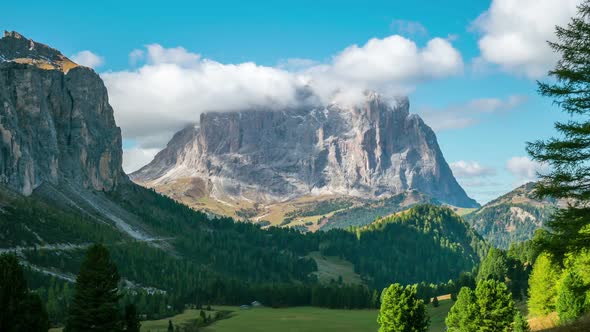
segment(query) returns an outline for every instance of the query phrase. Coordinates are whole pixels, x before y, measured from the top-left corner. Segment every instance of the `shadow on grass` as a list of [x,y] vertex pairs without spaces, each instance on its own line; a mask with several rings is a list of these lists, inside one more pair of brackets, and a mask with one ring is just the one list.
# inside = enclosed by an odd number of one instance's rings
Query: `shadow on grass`
[[[556,326],[552,327],[540,326],[536,329],[532,324],[533,331],[540,332],[577,332],[590,331],[590,314],[586,314],[586,315],[574,323],[568,325],[562,326]],[[548,318],[553,322],[557,321],[556,317],[553,313],[553,317]],[[555,323],[552,325],[556,325]]]

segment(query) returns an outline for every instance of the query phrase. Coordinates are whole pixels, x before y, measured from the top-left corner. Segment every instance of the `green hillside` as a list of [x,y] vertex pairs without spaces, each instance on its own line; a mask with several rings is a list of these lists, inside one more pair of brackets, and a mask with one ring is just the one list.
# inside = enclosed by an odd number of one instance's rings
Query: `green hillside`
[[[87,192],[71,187],[39,187],[31,197],[24,197],[5,189],[0,190],[0,251],[17,251],[23,259],[29,284],[46,301],[50,318],[55,325],[63,320],[74,280],[87,248],[91,243],[101,242],[108,246],[124,281],[124,302],[136,302],[139,312],[149,318],[160,318],[179,312],[187,303],[200,304],[213,303],[235,305],[258,299],[271,306],[293,306],[310,305],[334,308],[373,307],[373,289],[379,290],[392,282],[411,283],[417,282],[438,283],[458,278],[461,272],[470,271],[478,264],[482,241],[451,211],[445,208],[421,206],[367,227],[304,234],[295,230],[273,227],[262,229],[257,225],[224,218],[211,219],[205,214],[193,210],[155,192],[127,182],[112,192]],[[354,287],[343,286],[347,283],[362,284]]]
[[534,196],[534,183],[528,183],[492,201],[480,208],[464,216],[465,220],[470,223],[479,234],[496,247],[507,249],[512,242],[520,242],[528,240],[532,238],[535,230],[542,228],[555,209],[560,203],[554,200],[547,199],[539,200]]
[[339,229],[344,229],[352,226],[356,227],[370,224],[376,219],[398,212],[403,211],[417,204],[429,204],[440,205],[439,201],[415,191],[410,191],[398,195],[375,201],[368,201],[356,206],[341,210],[326,218],[325,224],[323,225],[322,230]]

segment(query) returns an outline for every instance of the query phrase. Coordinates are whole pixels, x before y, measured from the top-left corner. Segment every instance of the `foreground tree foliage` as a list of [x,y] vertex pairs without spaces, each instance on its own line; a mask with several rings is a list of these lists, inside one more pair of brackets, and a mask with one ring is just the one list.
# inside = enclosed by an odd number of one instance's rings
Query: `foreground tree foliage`
[[512,331],[517,322],[517,311],[514,306],[514,302],[511,294],[506,284],[492,279],[479,281],[475,291],[465,287],[461,289],[456,302],[451,309],[445,321],[449,332],[462,332]]
[[569,122],[557,122],[555,126],[561,136],[529,143],[527,150],[534,160],[551,165],[551,173],[542,175],[536,187],[536,194],[540,197],[549,197],[568,200],[569,204],[567,208],[559,210],[553,215],[548,224],[551,230],[550,235],[544,243],[545,248],[560,257],[568,252],[590,247],[590,165],[590,100],[590,1],[584,1],[579,7],[578,15],[565,27],[557,27],[556,32],[558,41],[549,43],[556,53],[560,54],[561,58],[555,68],[549,73],[554,83],[538,83],[541,95],[552,98],[562,110],[573,116]]
[[532,316],[536,316],[547,315],[555,310],[557,295],[557,285],[561,272],[558,264],[554,262],[549,254],[542,254],[537,259],[534,265],[529,281],[529,295],[528,304],[529,314]]
[[474,291],[464,286],[460,291],[456,301],[449,313],[445,321],[446,324],[450,331],[462,332],[465,331],[477,331],[478,312],[476,304],[476,299]]
[[88,249],[85,260],[82,264],[76,280],[76,284],[74,296],[64,332],[83,332],[87,331],[108,332],[122,331],[121,320],[119,316],[118,301],[120,296],[118,286],[120,278],[116,266],[111,259],[108,250],[102,244],[96,244]]
[[550,173],[541,175],[541,180],[536,186],[536,196],[567,200],[567,208],[556,210],[548,224],[550,232],[535,241],[545,253],[537,259],[529,281],[529,311],[531,315],[544,315],[554,311],[558,312],[562,324],[570,323],[580,317],[588,308],[586,300],[588,289],[590,285],[590,260],[586,259],[590,244],[590,162],[590,70],[590,1],[585,0],[578,6],[578,13],[566,27],[556,27],[557,42],[548,43],[561,57],[556,66],[549,74],[552,79],[551,83],[539,83],[539,90],[542,95],[553,99],[556,105],[571,116],[569,122],[556,122],[555,127],[561,135],[547,140],[541,140],[528,144],[527,151],[537,161],[551,165]]
[[427,332],[429,325],[429,319],[424,302],[417,297],[417,293],[416,286],[408,286],[404,287],[399,284],[393,284],[384,290],[381,301],[381,306],[377,321],[380,325],[379,332]]
[[508,275],[508,259],[506,253],[500,249],[497,249],[492,247],[489,251],[487,256],[482,262],[477,277],[477,281],[492,279],[500,281],[505,281]]
[[15,255],[3,254],[0,257],[0,331],[7,332],[36,332],[41,331],[46,332],[49,327],[49,323],[47,313],[39,296],[35,293],[29,291],[20,265],[18,259]]
[[129,304],[125,306],[125,317],[124,315],[125,331],[128,332],[140,332],[140,329],[141,325],[137,314],[136,307],[134,304]]
[[528,322],[518,310],[515,316],[512,329],[512,332],[528,332],[530,331],[530,327],[528,323]]
[[586,298],[586,288],[582,279],[576,272],[567,272],[562,280],[556,307],[561,324],[566,324],[571,323],[581,316],[585,310]]

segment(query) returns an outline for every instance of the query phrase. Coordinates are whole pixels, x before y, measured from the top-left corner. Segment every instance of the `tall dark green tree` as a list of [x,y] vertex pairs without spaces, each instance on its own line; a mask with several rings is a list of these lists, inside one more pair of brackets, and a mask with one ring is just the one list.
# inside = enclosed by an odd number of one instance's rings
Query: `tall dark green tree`
[[49,327],[49,322],[46,310],[38,295],[29,291],[23,273],[22,269],[16,256],[11,254],[4,254],[0,256],[0,331],[7,332],[37,332],[41,331],[46,332]]
[[508,260],[506,254],[503,250],[492,247],[488,252],[488,254],[481,264],[477,278],[478,281],[492,279],[500,281],[504,281],[507,276],[508,272]]
[[377,321],[380,325],[379,332],[427,332],[429,325],[429,319],[424,302],[417,297],[417,286],[409,286],[403,287],[399,284],[393,284],[383,291],[381,302],[381,306]]
[[461,332],[474,331],[478,328],[479,316],[479,311],[476,304],[476,299],[474,291],[467,287],[463,287],[460,291],[455,303],[451,308],[449,313],[446,318],[445,322],[449,332]]
[[124,318],[125,330],[127,332],[140,332],[140,328],[141,326],[137,313],[136,306],[133,304],[128,304],[125,308],[125,314]]
[[517,314],[511,294],[506,284],[492,279],[480,281],[477,286],[475,292],[466,287],[462,288],[456,302],[451,309],[445,321],[450,332],[470,332],[475,331],[488,332],[497,331],[509,331],[513,328]]
[[548,164],[552,167],[550,173],[541,175],[541,179],[536,187],[536,194],[541,197],[550,197],[569,200],[569,207],[557,211],[552,217],[548,224],[551,229],[551,234],[543,244],[545,248],[560,257],[567,252],[590,247],[590,178],[590,105],[590,1],[586,0],[579,6],[578,14],[566,27],[556,27],[557,41],[549,43],[555,52],[562,56],[555,68],[548,73],[552,79],[549,83],[539,83],[539,94],[553,99],[560,108],[572,116],[568,122],[558,122],[554,125],[561,135],[547,140],[540,140],[528,144],[527,151],[537,161]]
[[97,244],[90,247],[87,252],[85,260],[82,264],[76,280],[76,286],[74,296],[65,328],[65,332],[84,332],[88,331],[107,332],[114,332],[121,331],[122,327],[121,320],[118,310],[119,291],[118,286],[120,278],[116,266],[111,259],[108,251],[106,247],[100,244]]
[[512,295],[505,283],[494,280],[485,280],[478,283],[475,292],[479,313],[478,317],[481,319],[479,325],[484,328],[478,331],[508,331],[514,319],[516,312]]
[[572,322],[579,318],[585,312],[586,294],[586,287],[581,277],[576,273],[572,271],[568,271],[562,281],[557,300],[556,307],[561,324],[567,324]]

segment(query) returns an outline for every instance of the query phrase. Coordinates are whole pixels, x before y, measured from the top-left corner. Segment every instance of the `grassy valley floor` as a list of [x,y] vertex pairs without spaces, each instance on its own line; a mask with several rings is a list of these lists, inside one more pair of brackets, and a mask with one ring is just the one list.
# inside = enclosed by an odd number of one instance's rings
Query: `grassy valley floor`
[[[226,318],[218,321],[201,330],[208,332],[236,332],[246,330],[250,332],[332,332],[373,332],[378,329],[377,320],[378,310],[335,310],[311,307],[302,307],[275,309],[265,307],[242,310],[238,307],[230,307],[221,306],[212,308],[216,310],[225,310],[233,312]],[[452,304],[450,300],[440,301],[440,306],[434,309],[430,304],[428,308],[431,318],[431,332],[444,332],[444,320]],[[142,332],[165,332],[167,328],[169,319],[142,322]],[[182,325],[198,317],[199,310],[188,310],[182,314],[170,318],[175,325]]]

